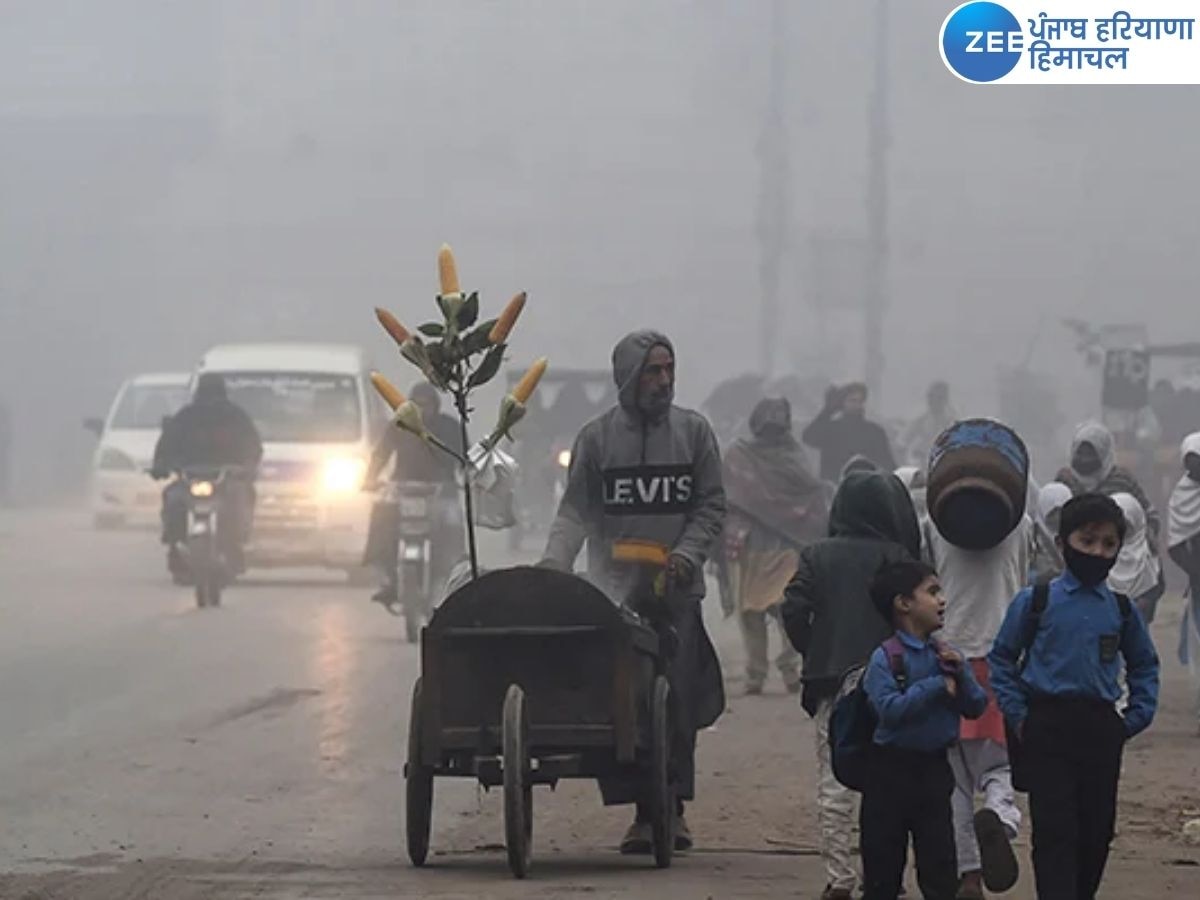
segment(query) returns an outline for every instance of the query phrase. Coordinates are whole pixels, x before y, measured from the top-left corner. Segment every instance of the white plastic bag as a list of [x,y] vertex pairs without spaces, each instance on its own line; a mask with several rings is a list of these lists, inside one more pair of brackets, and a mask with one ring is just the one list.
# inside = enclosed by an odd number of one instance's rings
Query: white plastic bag
[[487,451],[482,443],[476,443],[468,454],[475,525],[497,531],[516,525],[515,504],[515,491],[518,469],[518,464],[514,458],[497,447]]

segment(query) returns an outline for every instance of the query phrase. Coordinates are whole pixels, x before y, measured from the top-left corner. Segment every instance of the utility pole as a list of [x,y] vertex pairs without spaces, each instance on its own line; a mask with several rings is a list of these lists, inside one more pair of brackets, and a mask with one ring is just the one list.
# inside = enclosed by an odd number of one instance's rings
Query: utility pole
[[789,186],[788,141],[784,112],[785,106],[787,35],[786,20],[789,0],[772,0],[770,20],[770,42],[766,106],[757,151],[760,162],[760,184],[756,225],[759,248],[760,322],[760,357],[763,374],[770,378],[777,374],[778,335],[780,327],[780,296],[781,264],[787,237],[790,201]]
[[868,238],[867,245],[866,295],[864,301],[865,372],[867,383],[873,394],[877,394],[882,384],[885,365],[883,353],[883,322],[888,306],[887,288],[889,193],[887,162],[890,138],[889,131],[888,38],[889,0],[879,0],[875,3],[873,51],[874,63],[872,88],[869,101],[868,138],[868,175],[866,205]]

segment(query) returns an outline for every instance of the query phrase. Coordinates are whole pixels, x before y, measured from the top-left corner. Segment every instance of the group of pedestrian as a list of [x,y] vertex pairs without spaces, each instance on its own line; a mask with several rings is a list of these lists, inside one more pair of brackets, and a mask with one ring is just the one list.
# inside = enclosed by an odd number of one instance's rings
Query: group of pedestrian
[[[1022,825],[1009,754],[1027,715],[1016,696],[1073,717],[1089,740],[1063,744],[1033,741],[1034,865],[1040,897],[1092,897],[1100,882],[1115,815],[1116,775],[1110,764],[1125,740],[1148,726],[1157,698],[1157,660],[1146,627],[1166,586],[1156,552],[1159,516],[1134,476],[1116,463],[1112,434],[1093,422],[1078,429],[1067,467],[1035,496],[1035,508],[997,545],[984,551],[962,549],[942,535],[925,508],[926,473],[922,464],[887,472],[886,434],[863,416],[865,389],[854,386],[829,391],[825,409],[803,437],[822,451],[820,476],[839,478],[825,539],[792,547],[798,562],[779,611],[788,636],[778,661],[782,676],[815,721],[818,820],[828,880],[823,899],[851,898],[859,884],[859,864],[853,852],[855,794],[835,778],[829,728],[843,674],[869,660],[865,685],[880,718],[875,740],[881,747],[859,807],[864,896],[897,897],[910,833],[916,854],[918,883],[926,897],[982,898],[986,889],[1003,892],[1017,882],[1018,864],[1011,845]],[[1031,617],[1013,599],[1033,603],[1031,583],[1044,585],[1057,610],[1079,607],[1077,613],[1033,618],[1058,641],[1038,635],[994,685],[993,658],[1006,662],[997,637],[1014,620],[1025,635]],[[929,409],[907,432],[903,445],[912,460],[927,461],[932,443],[954,422],[947,387],[939,382],[928,392]],[[1172,522],[1190,522],[1173,537],[1174,557],[1199,570],[1200,484],[1185,477],[1174,499]],[[1106,624],[1124,608],[1126,594],[1138,616],[1120,616],[1120,628],[1096,636],[1099,667],[1085,650],[1064,651],[1081,632],[1075,615],[1094,625],[1086,604],[1104,604]],[[1123,696],[1122,740],[1103,741],[1084,725],[1090,709],[1105,708],[1111,717]],[[747,640],[747,693],[759,693],[766,668],[765,641]],[[892,627],[904,648],[906,673],[897,687],[884,646]],[[1200,617],[1192,613],[1180,650],[1200,670]],[[919,692],[907,693],[925,678],[931,692],[948,691],[948,702],[930,708]],[[1039,681],[1027,662],[1038,652],[1057,680]],[[1088,793],[1085,803],[1064,802],[1064,784]],[[1200,435],[1188,460],[1200,478]],[[784,485],[774,484],[772,496],[798,500]],[[809,478],[797,478],[794,491],[811,495]],[[1092,531],[1113,531],[1104,542],[1092,542]],[[1034,717],[1033,733],[1044,732],[1044,717]],[[799,687],[792,679],[798,660],[802,661]]]
[[[1121,752],[1125,741],[1149,725],[1157,702],[1158,662],[1140,607],[1109,586],[1109,578],[1138,596],[1159,573],[1143,565],[1159,521],[1136,483],[1117,467],[1101,433],[1082,431],[1058,489],[1038,495],[1035,509],[990,550],[963,550],[940,533],[936,520],[913,502],[925,491],[925,472],[917,466],[897,477],[887,433],[866,419],[864,386],[830,389],[824,409],[801,437],[821,454],[816,475],[793,431],[788,401],[766,398],[752,411],[749,433],[728,447],[724,462],[711,428],[701,415],[674,406],[676,352],[665,335],[643,330],[619,342],[612,357],[619,404],[586,425],[575,442],[564,496],[541,565],[568,570],[586,542],[589,577],[618,600],[626,599],[642,576],[620,551],[629,541],[664,548],[663,611],[677,638],[668,673],[679,709],[672,752],[677,784],[676,849],[692,846],[683,804],[694,798],[696,735],[724,709],[723,680],[700,613],[706,560],[719,560],[747,645],[746,691],[759,694],[767,676],[767,626],[780,622],[787,636],[776,662],[785,684],[816,723],[817,812],[828,882],[823,900],[853,897],[861,881],[867,900],[899,897],[911,836],[919,886],[930,900],[978,897],[1013,886],[1019,868],[1011,843],[1023,824],[1013,791],[1029,790],[1035,879],[1041,898],[1092,898],[1101,878],[1113,829]],[[876,720],[858,817],[860,853],[854,851],[855,794],[838,781],[831,729],[848,670],[866,667],[862,685]],[[1200,581],[1200,440],[1184,455],[1188,472],[1172,500],[1168,542],[1172,553]],[[637,784],[602,786],[606,803],[635,803],[635,817],[620,846],[624,853],[651,851],[650,802]],[[948,393],[930,391],[937,415],[948,416]],[[1128,699],[1118,709],[1123,670]],[[1106,493],[1130,496],[1138,511]]]
[[[1125,741],[1149,725],[1157,703],[1158,661],[1142,613],[1121,591],[1158,583],[1158,570],[1144,567],[1147,540],[1137,484],[1106,462],[1095,468],[1083,460],[1093,483],[1046,492],[1038,525],[1024,515],[1006,537],[988,550],[963,549],[942,534],[933,516],[924,516],[916,543],[896,521],[912,523],[916,512],[875,509],[849,542],[835,520],[872,482],[879,496],[895,496],[901,479],[880,473],[847,475],[837,490],[829,537],[802,550],[798,570],[786,591],[782,614],[793,643],[804,656],[803,694],[820,698],[806,706],[817,722],[818,819],[828,881],[822,900],[853,898],[860,876],[851,848],[855,795],[832,776],[829,734],[841,673],[866,663],[865,689],[878,720],[858,817],[864,897],[898,897],[911,835],[920,890],[926,898],[978,898],[1013,887],[1019,867],[1011,845],[1023,823],[1014,791],[1028,790],[1033,821],[1033,868],[1040,898],[1091,898],[1100,884],[1113,832],[1120,756]],[[1030,587],[1031,557],[1048,534],[1052,557],[1039,587]],[[1105,484],[1132,503],[1129,507],[1097,490]],[[1014,749],[1019,743],[1021,776],[1014,786]],[[1118,713],[1123,670],[1128,696]],[[839,659],[829,654],[833,647],[853,648]],[[1194,493],[1200,533],[1200,483]]]

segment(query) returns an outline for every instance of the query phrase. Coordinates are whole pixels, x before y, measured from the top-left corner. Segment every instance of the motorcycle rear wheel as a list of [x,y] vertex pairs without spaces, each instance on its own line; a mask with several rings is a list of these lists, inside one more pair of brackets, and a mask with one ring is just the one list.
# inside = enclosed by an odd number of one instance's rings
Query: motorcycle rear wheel
[[406,638],[409,644],[414,644],[418,642],[424,618],[423,586],[419,567],[411,565],[401,565],[400,598],[404,613]]

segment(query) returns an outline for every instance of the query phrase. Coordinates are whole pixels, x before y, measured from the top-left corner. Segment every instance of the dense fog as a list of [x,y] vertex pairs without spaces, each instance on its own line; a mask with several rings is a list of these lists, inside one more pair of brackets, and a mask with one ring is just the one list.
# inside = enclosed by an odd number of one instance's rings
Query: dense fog
[[[1200,339],[1195,322],[1200,193],[1193,88],[984,88],[958,82],[940,62],[936,35],[947,4],[925,0],[890,5],[881,130],[871,131],[876,2],[737,3],[714,0],[533,0],[507,3],[434,0],[205,2],[5,0],[0,35],[0,399],[11,411],[16,499],[32,503],[80,495],[94,443],[79,422],[104,412],[122,379],[139,371],[190,370],[207,347],[227,341],[297,339],[361,343],[399,380],[408,376],[370,313],[379,304],[414,322],[433,310],[436,247],[453,243],[465,283],[496,307],[523,288],[531,301],[512,348],[514,367],[544,352],[554,365],[604,369],[615,339],[637,326],[656,325],[678,341],[680,400],[698,406],[721,378],[759,369],[774,351],[774,374],[846,381],[863,377],[872,152],[885,173],[884,365],[872,412],[899,420],[919,413],[928,382],[947,378],[959,412],[999,413],[998,374],[1014,366],[1050,379],[1066,430],[1099,406],[1099,370],[1087,367],[1062,319],[1145,325],[1152,341]],[[764,257],[776,246],[779,310],[762,326]]]

